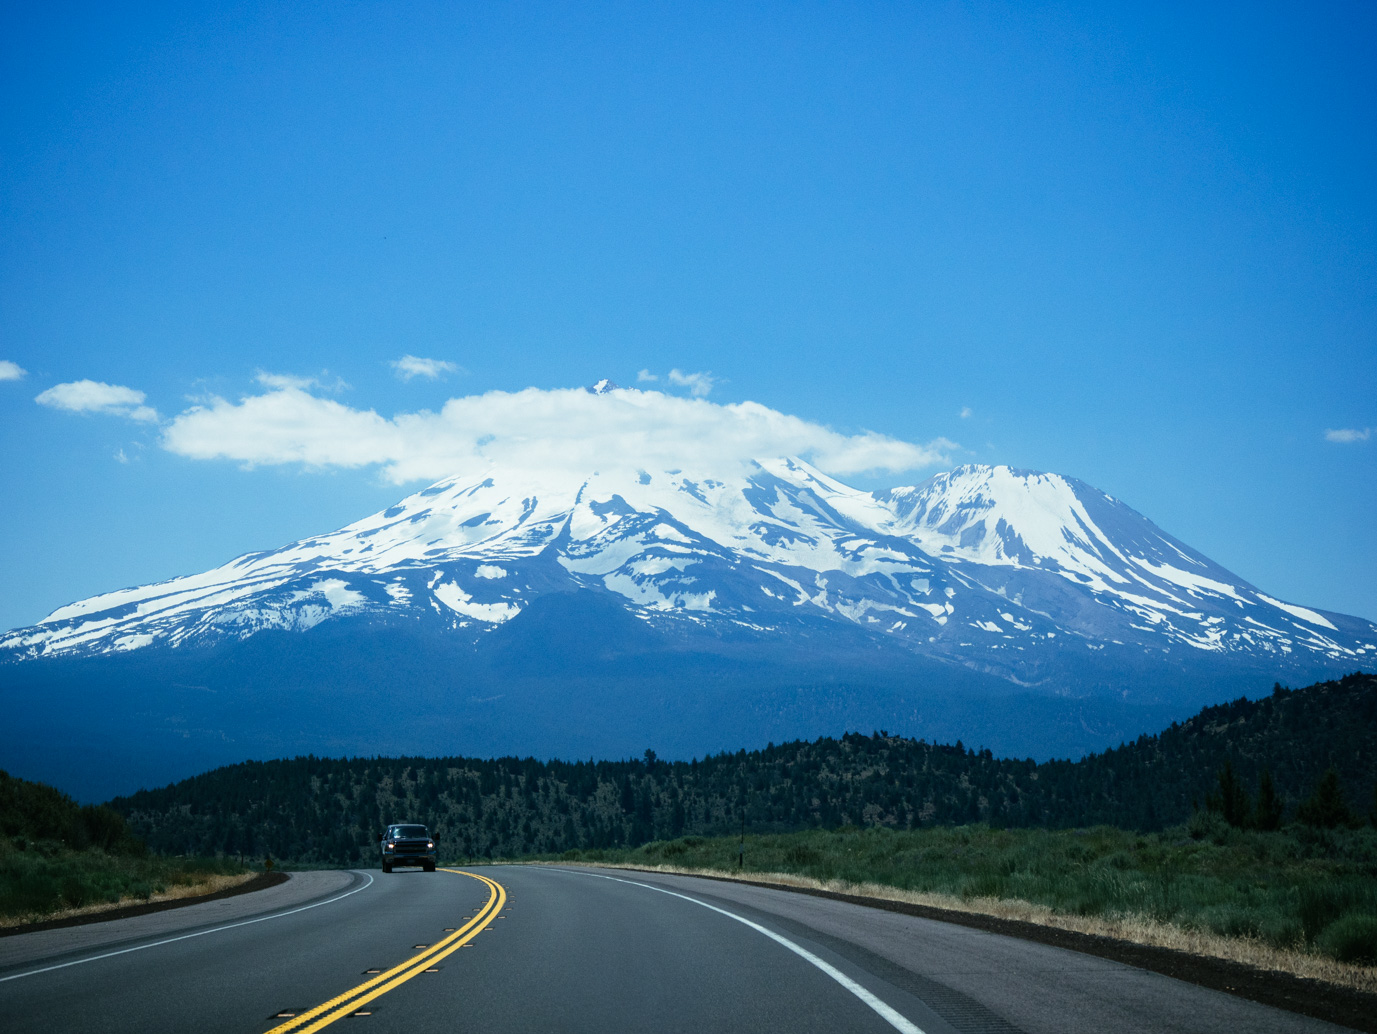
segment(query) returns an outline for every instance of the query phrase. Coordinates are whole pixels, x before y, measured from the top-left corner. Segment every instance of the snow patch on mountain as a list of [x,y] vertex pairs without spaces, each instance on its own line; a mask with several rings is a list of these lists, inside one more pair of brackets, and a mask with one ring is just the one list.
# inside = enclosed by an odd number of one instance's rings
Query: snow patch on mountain
[[1337,627],[1320,614],[1310,609],[1289,604],[1274,599],[1266,594],[1258,593],[1258,597],[1272,606],[1284,611],[1308,623],[1337,631]]
[[432,590],[434,598],[455,612],[487,623],[498,624],[515,616],[520,610],[519,606],[509,603],[479,603],[474,601],[473,597],[455,582],[440,583]]

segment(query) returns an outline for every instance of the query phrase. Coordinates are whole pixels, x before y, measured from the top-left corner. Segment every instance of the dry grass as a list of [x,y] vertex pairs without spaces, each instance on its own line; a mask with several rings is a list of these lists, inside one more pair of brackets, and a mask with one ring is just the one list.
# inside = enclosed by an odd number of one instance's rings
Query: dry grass
[[769,886],[805,888],[1032,923],[1073,932],[1103,936],[1142,945],[1161,947],[1244,964],[1264,971],[1281,972],[1370,993],[1377,993],[1377,967],[1346,964],[1323,955],[1274,947],[1255,938],[1234,938],[1172,925],[1144,916],[1127,915],[1117,917],[1066,915],[1047,906],[1020,900],[976,897],[967,899],[949,894],[907,891],[875,883],[856,883],[840,880],[823,880],[782,872],[746,872],[665,865],[637,865],[609,862],[579,862],[598,867],[716,877]]
[[70,908],[50,912],[5,916],[0,916],[0,928],[12,928],[37,923],[93,915],[135,905],[171,901],[207,895],[234,888],[252,879],[258,874],[251,872],[231,875],[219,874],[208,874],[194,882],[168,886],[165,890],[146,896],[126,896],[115,902],[103,902],[76,908]]

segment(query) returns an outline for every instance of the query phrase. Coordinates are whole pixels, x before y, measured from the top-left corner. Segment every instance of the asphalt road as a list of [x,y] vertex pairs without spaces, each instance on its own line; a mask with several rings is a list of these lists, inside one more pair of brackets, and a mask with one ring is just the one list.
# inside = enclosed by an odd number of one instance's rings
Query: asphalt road
[[0,1027],[6,1031],[215,1032],[298,1034],[328,1028],[353,1032],[725,1032],[921,1032],[975,1034],[1102,1032],[1318,1032],[1344,1029],[1091,956],[943,923],[773,889],[680,877],[593,869],[501,866],[437,872],[308,873],[264,892],[112,923],[18,935],[0,940]]

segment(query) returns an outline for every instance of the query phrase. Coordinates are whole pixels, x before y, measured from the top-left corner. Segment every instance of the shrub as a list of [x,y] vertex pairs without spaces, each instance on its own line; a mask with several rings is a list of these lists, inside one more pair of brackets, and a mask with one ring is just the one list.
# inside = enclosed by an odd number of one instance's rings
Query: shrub
[[1208,810],[1198,811],[1192,814],[1188,824],[1188,830],[1191,837],[1197,840],[1203,840],[1208,839],[1218,841],[1228,829],[1228,825],[1218,813]]
[[1316,947],[1321,951],[1343,962],[1367,964],[1377,964],[1377,915],[1347,915],[1326,927],[1316,940]]
[[1265,915],[1259,923],[1257,934],[1265,941],[1278,948],[1289,949],[1299,948],[1303,943],[1304,933],[1301,923],[1293,916],[1274,911]]
[[1370,880],[1349,878],[1312,883],[1299,888],[1296,912],[1307,942],[1317,943],[1322,932],[1341,920],[1368,914],[1377,915],[1377,886]]
[[785,861],[791,865],[809,865],[814,864],[822,860],[822,855],[813,847],[804,843],[795,843],[786,848],[784,855]]

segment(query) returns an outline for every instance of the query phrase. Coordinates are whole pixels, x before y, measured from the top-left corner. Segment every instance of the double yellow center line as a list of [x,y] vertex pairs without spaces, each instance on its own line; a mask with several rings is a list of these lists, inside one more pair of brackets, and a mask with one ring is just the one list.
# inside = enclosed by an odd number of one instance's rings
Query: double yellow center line
[[505,889],[497,882],[480,875],[453,869],[443,871],[474,878],[489,887],[489,899],[473,918],[447,937],[401,963],[344,993],[273,1028],[266,1034],[311,1034],[354,1012],[366,1004],[406,982],[463,946],[494,920],[504,907],[507,897]]

